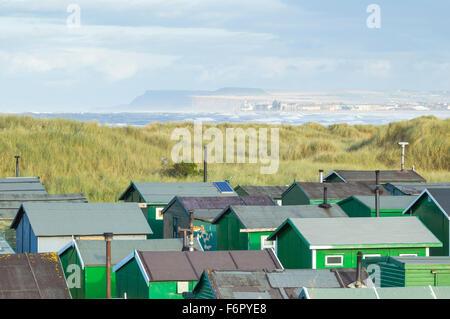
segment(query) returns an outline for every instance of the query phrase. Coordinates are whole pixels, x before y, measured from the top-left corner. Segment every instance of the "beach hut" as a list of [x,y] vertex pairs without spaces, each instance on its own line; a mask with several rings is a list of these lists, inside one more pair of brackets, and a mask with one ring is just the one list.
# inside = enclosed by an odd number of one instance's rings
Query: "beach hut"
[[363,259],[363,265],[370,273],[374,273],[373,276],[376,285],[382,287],[397,287],[420,286],[450,286],[450,257],[446,256],[429,256],[425,257],[411,256],[405,256],[401,257],[395,256],[386,256],[382,257],[374,257]]
[[[375,170],[334,170],[324,176],[324,182],[329,183],[334,183],[339,182],[343,183],[354,182],[373,182],[375,179]],[[380,183],[403,182],[409,183],[414,182],[424,183],[427,181],[414,170],[380,170]]]
[[[374,196],[375,192],[375,183],[360,182],[342,183],[327,183],[305,182],[294,182],[282,195],[282,205],[306,205],[324,203],[325,196],[328,203],[335,203],[351,196],[355,195],[370,196]],[[380,190],[380,195],[388,195],[387,191],[383,189]],[[324,189],[326,188],[326,195]]]
[[404,210],[403,214],[408,215],[417,216],[438,239],[443,243],[443,247],[434,248],[430,249],[430,255],[435,256],[450,256],[450,247],[449,242],[450,238],[449,231],[450,209],[450,188],[434,188],[430,189],[426,189]]
[[118,297],[123,297],[141,299],[183,299],[182,293],[192,291],[205,269],[218,270],[237,270],[241,271],[258,270],[268,270],[283,269],[272,249],[257,251],[199,251],[163,252],[135,251],[113,268],[116,278],[116,289]]
[[0,299],[70,299],[71,297],[68,287],[66,283],[60,262],[56,253],[37,253],[27,254],[0,254]]
[[[70,285],[71,294],[73,298],[84,298],[89,299],[106,298],[106,244],[104,240],[74,240],[70,242],[58,252],[66,279]],[[111,243],[111,268],[126,257],[135,250],[150,251],[180,251],[184,248],[182,239],[154,239],[146,240],[113,240]],[[111,271],[111,296],[116,297],[115,273]],[[200,246],[196,245],[196,250],[201,250]]]
[[104,239],[104,232],[112,232],[115,239],[145,239],[151,231],[137,203],[25,203],[20,208],[10,227],[16,230],[16,253],[31,252],[56,252],[74,239]]
[[176,196],[229,196],[235,196],[237,195],[227,182],[179,182],[173,183],[151,182],[132,182],[119,199],[128,202],[138,202],[153,232],[148,238],[164,238],[163,227],[163,220],[162,209]]
[[267,196],[248,196],[194,197],[183,197],[176,196],[172,200],[162,211],[164,218],[164,238],[169,238],[182,237],[183,233],[178,232],[178,227],[185,228],[189,228],[190,218],[190,212],[193,211],[194,221],[194,226],[197,231],[198,236],[204,250],[217,250],[217,242],[216,225],[212,224],[213,219],[222,212],[222,210],[231,205],[264,205],[275,206],[273,200]]
[[322,207],[318,205],[263,206],[230,206],[225,209],[213,220],[212,224],[217,227],[218,250],[257,250],[267,248],[275,248],[275,243],[266,239],[282,222],[288,218],[320,218],[347,217],[344,211],[335,204],[333,204],[328,207]]
[[[352,196],[337,203],[346,213],[349,217],[376,217],[376,213],[375,196]],[[416,198],[416,196],[380,196],[379,201],[380,205],[379,210],[379,217],[404,216],[403,212]]]
[[442,243],[415,217],[395,217],[361,218],[356,217],[352,218],[288,218],[267,240],[276,240],[276,247],[277,255],[285,268],[310,268],[314,269],[331,268],[355,268],[357,264],[357,253],[362,252],[362,257],[395,256],[407,255],[428,256],[430,247],[441,247]]
[[284,186],[257,186],[243,185],[239,185],[234,188],[236,193],[240,196],[270,196],[280,207],[282,204],[282,199],[281,201],[282,194],[290,185]]

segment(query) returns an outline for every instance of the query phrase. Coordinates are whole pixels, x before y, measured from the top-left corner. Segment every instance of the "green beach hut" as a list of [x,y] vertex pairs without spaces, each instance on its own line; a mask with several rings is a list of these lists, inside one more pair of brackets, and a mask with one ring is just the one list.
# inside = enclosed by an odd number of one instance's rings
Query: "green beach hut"
[[[70,286],[70,291],[73,298],[82,299],[89,299],[106,298],[106,244],[104,240],[73,240],[58,252],[67,282]],[[111,263],[112,267],[129,255],[132,252],[137,249],[147,251],[181,251],[183,248],[183,243],[181,239],[153,239],[151,240],[113,240],[111,243]],[[111,271],[111,293],[112,297],[116,297],[115,273]],[[197,245],[196,249],[202,249]]]
[[450,256],[450,243],[449,245],[450,237],[449,231],[450,211],[450,188],[434,188],[432,189],[426,189],[404,210],[403,214],[408,215],[417,216],[438,239],[443,243],[443,247],[430,248],[430,256]]
[[259,251],[199,251],[165,252],[135,251],[113,268],[116,278],[116,286],[117,296],[135,299],[183,299],[183,293],[192,291],[205,269],[224,270],[268,270],[283,269],[272,249]]
[[331,268],[355,268],[357,264],[357,253],[361,251],[364,258],[368,257],[391,256],[400,256],[404,254],[422,256],[428,256],[430,247],[441,247],[442,243],[424,226],[418,218],[412,217],[394,217],[360,218],[288,218],[267,240],[276,240],[276,247],[277,255],[284,267],[289,269],[296,268],[310,268],[314,269]]
[[[375,181],[375,170],[333,170],[324,177],[324,182],[329,183],[334,183],[338,182],[342,183],[355,182],[371,182]],[[380,183],[401,182],[409,183],[414,182],[424,183],[427,181],[414,170],[404,170],[380,170]]]
[[[352,196],[336,203],[347,213],[348,217],[376,217],[375,196]],[[415,200],[417,196],[380,196],[379,200],[380,204],[380,217],[403,216],[403,211]]]
[[401,257],[395,256],[386,256],[382,257],[374,257],[363,259],[363,266],[371,273],[375,272],[372,276],[377,286],[384,287],[397,287],[420,286],[450,286],[450,257],[446,256],[430,256],[426,257],[410,256],[405,256]]
[[118,199],[127,202],[135,202],[140,203],[140,206],[153,232],[148,238],[164,238],[163,225],[163,218],[162,211],[167,204],[176,196],[236,196],[235,192],[227,182],[179,182],[173,183],[151,182],[131,182],[129,186]]
[[178,232],[178,227],[185,228],[189,228],[190,211],[193,211],[194,225],[199,241],[202,245],[204,251],[212,250],[217,250],[217,234],[216,225],[212,223],[216,216],[220,214],[224,209],[230,205],[247,205],[251,206],[256,205],[263,205],[276,206],[271,198],[267,196],[239,196],[215,197],[211,196],[205,197],[187,197],[175,196],[172,200],[164,209],[162,213],[164,217],[164,238],[168,238],[183,237],[182,233]]
[[327,208],[316,205],[265,206],[230,206],[223,210],[212,222],[217,227],[218,250],[257,250],[267,248],[275,248],[275,243],[266,239],[280,225],[288,218],[319,218],[348,217],[340,207],[335,204],[332,204]]

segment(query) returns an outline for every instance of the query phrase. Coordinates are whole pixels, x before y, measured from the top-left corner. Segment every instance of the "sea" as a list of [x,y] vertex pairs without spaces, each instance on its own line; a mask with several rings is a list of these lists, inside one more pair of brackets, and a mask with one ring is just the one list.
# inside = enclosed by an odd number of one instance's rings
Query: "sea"
[[69,119],[86,122],[96,121],[100,124],[111,126],[134,126],[139,127],[156,122],[160,123],[171,122],[190,122],[197,121],[205,123],[258,123],[278,125],[283,124],[299,125],[311,122],[315,122],[326,126],[333,124],[346,123],[350,125],[364,124],[381,125],[397,121],[407,120],[423,116],[434,116],[438,118],[450,118],[450,110],[442,111],[404,111],[362,112],[350,112],[282,113],[254,112],[236,113],[178,112],[129,112],[107,113],[90,113],[86,112],[74,113],[20,113],[15,115],[28,115],[37,118],[58,118]]

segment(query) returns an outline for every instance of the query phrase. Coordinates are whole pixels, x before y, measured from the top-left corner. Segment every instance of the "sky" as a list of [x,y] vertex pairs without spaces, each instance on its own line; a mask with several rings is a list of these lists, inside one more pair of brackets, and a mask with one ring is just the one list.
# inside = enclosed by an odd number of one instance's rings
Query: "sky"
[[[127,104],[147,90],[169,89],[186,90],[213,90],[223,87],[241,87],[295,90],[418,90],[450,90],[450,2],[446,0],[373,0],[369,1],[351,0],[340,1],[330,0],[313,1],[293,0],[25,0],[0,0],[0,112],[45,111],[87,111],[93,108]],[[376,5],[379,11],[367,10]]]

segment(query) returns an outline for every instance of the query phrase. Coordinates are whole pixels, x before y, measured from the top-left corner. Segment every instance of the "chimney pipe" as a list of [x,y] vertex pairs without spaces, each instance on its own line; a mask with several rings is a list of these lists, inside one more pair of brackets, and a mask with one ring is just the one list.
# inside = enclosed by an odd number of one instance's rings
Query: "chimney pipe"
[[19,177],[19,160],[20,156],[17,155],[15,156],[16,160],[16,177]]
[[379,177],[380,171],[378,170],[375,171],[376,178],[375,195],[375,205],[376,217],[380,217],[380,202],[379,195],[380,190]]
[[113,237],[113,233],[109,232],[104,232],[104,236],[106,243],[106,297],[107,299],[111,299],[111,242]]
[[332,205],[328,204],[327,199],[327,187],[324,187],[323,196],[323,203],[318,205],[320,206],[318,207],[326,208],[330,208],[331,206]]
[[205,145],[204,150],[204,177],[203,182],[207,183],[207,148]]
[[360,251],[358,251],[357,256],[357,260],[356,277],[356,281],[355,286],[358,288],[362,286],[361,276],[362,266],[362,252]]
[[401,169],[403,172],[404,168],[404,164],[405,150],[405,146],[409,144],[408,142],[400,142],[397,144],[401,145],[402,149],[401,158]]
[[321,169],[319,169],[319,183],[323,183],[323,170]]
[[192,211],[189,212],[189,216],[190,226],[189,224],[190,232],[189,250],[190,251],[194,251],[194,212]]

